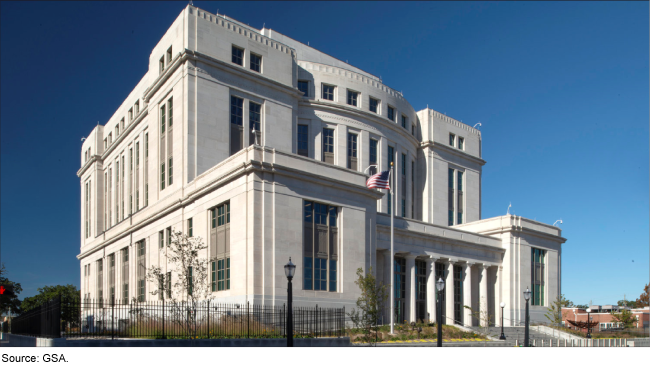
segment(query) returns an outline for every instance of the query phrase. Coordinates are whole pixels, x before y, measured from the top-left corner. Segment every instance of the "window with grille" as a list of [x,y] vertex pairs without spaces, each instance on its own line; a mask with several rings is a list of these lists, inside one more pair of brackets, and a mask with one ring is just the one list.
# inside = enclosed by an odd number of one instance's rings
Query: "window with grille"
[[462,150],[464,150],[464,138],[460,137],[458,137],[458,148]]
[[453,147],[454,145],[455,147],[455,135],[450,133],[449,136],[449,145]]
[[387,112],[387,116],[389,120],[394,121],[395,121],[395,109],[393,107],[389,106],[388,105]]
[[337,292],[337,287],[338,231],[337,219],[338,213],[337,207],[310,201],[303,201],[303,256],[304,260],[303,283],[303,290],[310,290]]
[[[377,162],[378,148],[378,141],[374,139],[370,139],[369,148],[369,164],[372,165],[377,165],[378,161]],[[369,168],[369,173],[371,176],[377,173],[378,171],[377,166],[373,166]]]
[[298,125],[298,134],[297,138],[298,146],[298,154],[302,156],[308,157],[309,141],[309,130],[308,125]]
[[167,64],[171,63],[172,59],[172,48],[171,45],[167,51],[166,56],[167,54]]
[[402,127],[408,130],[407,127],[407,117],[404,115],[401,116],[401,121]]
[[303,97],[308,97],[309,95],[309,81],[302,80],[298,80],[298,90],[304,93]]
[[250,69],[257,72],[261,72],[262,56],[261,56],[251,53],[250,56],[250,61],[251,59],[250,65]]
[[172,185],[173,181],[173,159],[171,156],[168,161],[168,184],[169,186]]
[[243,148],[243,99],[235,96],[231,96],[230,121],[230,126],[231,130],[230,137],[230,155],[234,154]]
[[188,235],[189,237],[193,237],[193,220],[194,219],[190,218],[187,220],[188,230]]
[[109,298],[111,304],[114,300],[116,295],[115,286],[115,254],[112,254],[107,257],[108,258],[109,272],[109,295],[108,300]]
[[229,272],[230,268],[230,204],[227,202],[214,208],[210,209],[210,246],[211,268],[211,281],[212,291],[230,290]]
[[395,309],[394,317],[395,323],[402,323],[406,320],[405,316],[406,296],[406,262],[405,258],[399,257],[394,257],[394,284],[395,286],[393,295],[394,297],[394,311]]
[[165,279],[167,298],[171,298],[172,279],[172,275],[171,272],[167,272],[166,275],[166,281]]
[[415,260],[416,278],[416,319],[422,321],[428,318],[428,313],[426,307],[427,291],[426,268],[427,263],[424,261]]
[[334,95],[335,87],[331,85],[323,84],[322,85],[322,98],[326,100],[334,101]]
[[351,90],[347,90],[347,104],[350,105],[354,106],[358,106],[358,99],[359,93]]
[[532,292],[531,305],[540,306],[544,306],[545,286],[545,257],[547,251],[535,248],[531,248],[531,277],[532,281],[531,285],[533,289]]
[[462,224],[463,222],[463,207],[464,203],[463,188],[463,172],[459,171],[457,173],[457,188],[458,192],[457,213],[457,224]]
[[166,230],[167,242],[167,246],[170,246],[172,242],[172,229],[171,227],[167,227]]
[[450,226],[454,225],[454,169],[449,168],[448,171],[448,225]]
[[165,244],[164,243],[164,231],[162,230],[160,231],[159,232],[159,248],[163,248]]
[[324,128],[323,131],[323,161],[327,163],[334,164],[334,129]]
[[97,268],[97,298],[100,302],[103,301],[103,294],[104,296],[103,287],[103,260],[99,259],[96,266]]
[[249,102],[249,126],[250,130],[249,139],[249,145],[257,144],[260,145],[262,144],[261,137],[261,105],[253,102]]
[[146,251],[145,240],[142,240],[136,243],[137,257],[137,300],[140,302],[144,302],[146,297],[145,286],[146,264]]
[[348,140],[347,153],[348,161],[347,165],[348,168],[356,171],[358,163],[357,156],[357,134],[348,133]]
[[193,267],[191,266],[189,267],[188,268],[188,272],[187,281],[188,285],[187,287],[188,291],[188,295],[192,295],[193,291]]
[[369,97],[369,109],[371,112],[378,113],[379,107],[379,100],[371,97]]
[[458,265],[453,265],[453,279],[454,291],[453,289],[454,297],[454,319],[456,323],[463,324],[463,286],[463,268]]
[[243,58],[244,50],[238,47],[234,46],[232,46],[232,63],[234,63],[241,66],[243,65]]

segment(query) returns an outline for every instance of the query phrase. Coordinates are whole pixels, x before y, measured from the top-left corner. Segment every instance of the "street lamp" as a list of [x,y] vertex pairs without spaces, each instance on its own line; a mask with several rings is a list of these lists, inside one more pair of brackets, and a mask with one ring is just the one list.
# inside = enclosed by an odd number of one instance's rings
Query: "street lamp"
[[504,334],[504,326],[503,321],[504,321],[503,317],[503,313],[505,305],[504,301],[500,303],[501,311],[501,334],[499,339],[502,340],[506,340],[506,338]]
[[442,347],[442,305],[441,300],[442,292],[445,286],[445,282],[440,277],[436,284],[437,292],[438,290],[437,301],[437,318],[438,316],[437,323],[438,328],[437,333],[437,347]]
[[288,313],[286,327],[287,325],[287,347],[293,347],[293,336],[292,303],[292,283],[291,281],[294,275],[295,271],[296,265],[292,263],[290,258],[289,262],[284,266],[285,274],[288,280],[288,290],[287,288],[288,296]]
[[529,288],[527,287],[526,291],[523,292],[526,303],[525,314],[525,330],[524,347],[529,347],[529,300],[531,296],[531,292]]
[[590,339],[591,338],[590,331],[591,327],[590,326],[590,318],[591,308],[587,308],[586,310],[587,314],[587,335],[586,337]]

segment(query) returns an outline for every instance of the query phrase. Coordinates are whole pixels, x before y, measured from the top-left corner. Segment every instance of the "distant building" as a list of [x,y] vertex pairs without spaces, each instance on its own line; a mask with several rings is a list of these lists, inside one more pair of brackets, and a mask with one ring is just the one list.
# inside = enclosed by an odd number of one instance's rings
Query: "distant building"
[[[255,29],[223,15],[214,15],[188,4],[152,50],[147,72],[109,119],[93,128],[81,148],[79,172],[81,193],[80,254],[81,291],[84,298],[116,298],[119,302],[157,300],[145,278],[145,267],[158,266],[171,275],[173,268],[163,255],[173,229],[203,238],[209,247],[202,255],[210,260],[210,285],[213,301],[281,305],[285,302],[287,282],[283,269],[290,256],[297,267],[293,288],[296,306],[353,307],[360,293],[355,283],[357,268],[373,269],[380,281],[390,284],[390,267],[395,267],[394,316],[398,322],[437,318],[434,283],[439,277],[446,281],[442,312],[448,319],[471,325],[478,325],[464,305],[486,311],[500,324],[499,302],[505,302],[505,325],[521,325],[524,321],[524,289],[532,290],[531,320],[542,322],[549,303],[561,292],[562,237],[560,228],[511,214],[482,219],[482,132],[431,108],[416,111],[402,94],[377,77],[271,29]],[[387,171],[394,162],[395,196],[366,188],[367,171]],[[390,256],[390,213],[395,215],[395,257]]]
[[[638,319],[633,328],[648,328],[650,320],[650,307],[640,308],[635,308],[623,307],[616,305],[593,305],[589,307],[591,310],[589,322],[599,322],[599,325],[592,330],[597,331],[621,328],[623,327],[616,323],[616,319],[610,314],[613,312],[618,312],[624,309],[631,311],[633,316]],[[574,308],[562,308],[562,313],[563,325],[568,328],[582,330],[571,325],[567,320],[587,322],[587,314],[586,309]],[[586,333],[586,329],[581,331]]]

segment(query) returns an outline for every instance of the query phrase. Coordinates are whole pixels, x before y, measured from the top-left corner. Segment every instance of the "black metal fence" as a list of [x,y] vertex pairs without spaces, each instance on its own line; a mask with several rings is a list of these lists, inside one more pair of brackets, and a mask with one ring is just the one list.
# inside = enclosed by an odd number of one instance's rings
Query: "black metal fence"
[[61,337],[61,298],[57,297],[17,317],[12,319],[11,328],[11,333],[16,334],[52,338],[56,338]]
[[[128,338],[191,339],[226,338],[279,338],[286,337],[287,306],[272,306],[252,304],[228,304],[205,301],[196,303],[180,302],[133,302],[129,304],[107,300],[85,300],[78,302],[65,302],[60,305],[63,316],[62,336],[70,338],[101,338],[105,339]],[[316,308],[293,307],[294,338],[332,337],[344,336],[345,328],[345,308]]]

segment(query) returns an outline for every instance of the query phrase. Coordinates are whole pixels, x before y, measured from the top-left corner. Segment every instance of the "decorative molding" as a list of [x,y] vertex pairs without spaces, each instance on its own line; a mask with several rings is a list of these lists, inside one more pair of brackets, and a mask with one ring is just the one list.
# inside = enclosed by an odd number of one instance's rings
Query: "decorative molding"
[[428,140],[429,141],[424,141],[420,143],[420,147],[424,149],[425,148],[430,148],[431,150],[436,149],[446,152],[458,157],[478,164],[482,166],[486,164],[486,161],[480,158],[471,155],[461,150],[451,147],[439,142]]

